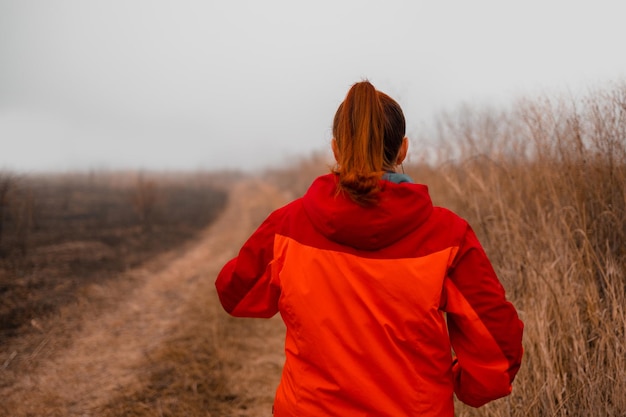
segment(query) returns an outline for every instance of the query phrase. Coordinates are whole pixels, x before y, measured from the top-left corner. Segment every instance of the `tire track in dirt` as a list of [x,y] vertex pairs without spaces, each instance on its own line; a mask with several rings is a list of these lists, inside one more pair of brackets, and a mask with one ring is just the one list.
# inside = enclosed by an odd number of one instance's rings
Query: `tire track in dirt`
[[[260,181],[248,181],[235,184],[226,211],[181,256],[174,252],[157,259],[150,265],[129,273],[142,284],[124,294],[114,306],[93,317],[80,316],[81,324],[70,338],[70,343],[57,345],[48,337],[37,349],[46,351],[38,363],[27,372],[17,375],[10,385],[0,384],[1,412],[13,416],[187,415],[254,416],[270,415],[273,396],[282,369],[284,328],[278,317],[268,320],[235,319],[223,312],[215,294],[214,279],[221,266],[236,253],[240,246],[271,210],[284,203],[284,198],[272,187]],[[67,314],[82,315],[79,304],[74,311]],[[8,369],[0,369],[0,378]]]

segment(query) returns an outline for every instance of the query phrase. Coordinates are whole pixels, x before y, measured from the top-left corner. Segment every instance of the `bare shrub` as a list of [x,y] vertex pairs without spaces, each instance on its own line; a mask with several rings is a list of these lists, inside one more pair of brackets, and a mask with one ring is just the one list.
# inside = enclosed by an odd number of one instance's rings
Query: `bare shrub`
[[29,246],[29,239],[32,228],[35,223],[34,210],[35,205],[34,200],[34,196],[30,190],[25,190],[17,196],[19,197],[13,199],[13,203],[10,208],[12,216],[11,216],[14,220],[14,229],[13,244],[15,249],[23,256],[27,254]]
[[139,175],[134,191],[132,201],[133,209],[137,215],[143,231],[149,231],[151,228],[155,209],[158,197],[155,182],[151,180],[146,179],[143,175]]
[[33,193],[28,187],[24,187],[19,184],[18,177],[9,173],[0,173],[0,257],[10,255],[12,256],[18,254],[23,256],[27,253],[29,244],[29,235],[35,223],[34,207],[35,205]]
[[2,248],[3,239],[4,235],[4,228],[5,218],[7,210],[9,203],[9,195],[14,186],[15,181],[13,176],[9,173],[5,172],[0,172],[0,257],[3,253]]

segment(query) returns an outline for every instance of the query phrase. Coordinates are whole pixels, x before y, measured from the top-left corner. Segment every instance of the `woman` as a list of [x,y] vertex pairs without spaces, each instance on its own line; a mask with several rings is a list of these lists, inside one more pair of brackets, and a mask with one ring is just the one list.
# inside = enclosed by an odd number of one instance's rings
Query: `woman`
[[332,173],[317,178],[303,197],[273,212],[243,246],[238,256],[225,265],[215,282],[222,305],[231,315],[245,317],[271,317],[279,311],[286,325],[286,360],[274,404],[274,416],[454,416],[453,393],[463,402],[476,407],[509,394],[522,357],[522,324],[513,306],[506,300],[504,291],[471,227],[463,219],[443,208],[433,206],[426,186],[412,183],[407,176],[393,172],[407,154],[404,117],[400,105],[366,81],[353,85],[334,117],[332,147],[337,164]]

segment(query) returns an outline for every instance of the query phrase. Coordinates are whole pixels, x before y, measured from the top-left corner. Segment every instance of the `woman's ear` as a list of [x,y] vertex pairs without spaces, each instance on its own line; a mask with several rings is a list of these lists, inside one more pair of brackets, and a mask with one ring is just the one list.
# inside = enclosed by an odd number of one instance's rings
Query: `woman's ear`
[[397,155],[396,164],[399,165],[404,161],[407,155],[408,151],[408,138],[404,137],[402,141],[402,143]]

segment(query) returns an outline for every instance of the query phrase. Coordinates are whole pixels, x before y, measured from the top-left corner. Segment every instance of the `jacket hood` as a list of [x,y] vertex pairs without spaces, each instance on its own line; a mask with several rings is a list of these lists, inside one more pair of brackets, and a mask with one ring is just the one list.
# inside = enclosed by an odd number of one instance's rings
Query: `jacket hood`
[[303,207],[314,227],[327,238],[340,244],[362,250],[376,250],[394,243],[421,225],[432,214],[433,206],[426,185],[406,183],[397,184],[382,179],[379,204],[369,207],[363,207],[354,202],[345,193],[337,193],[338,175],[328,174],[317,178],[303,197]]

